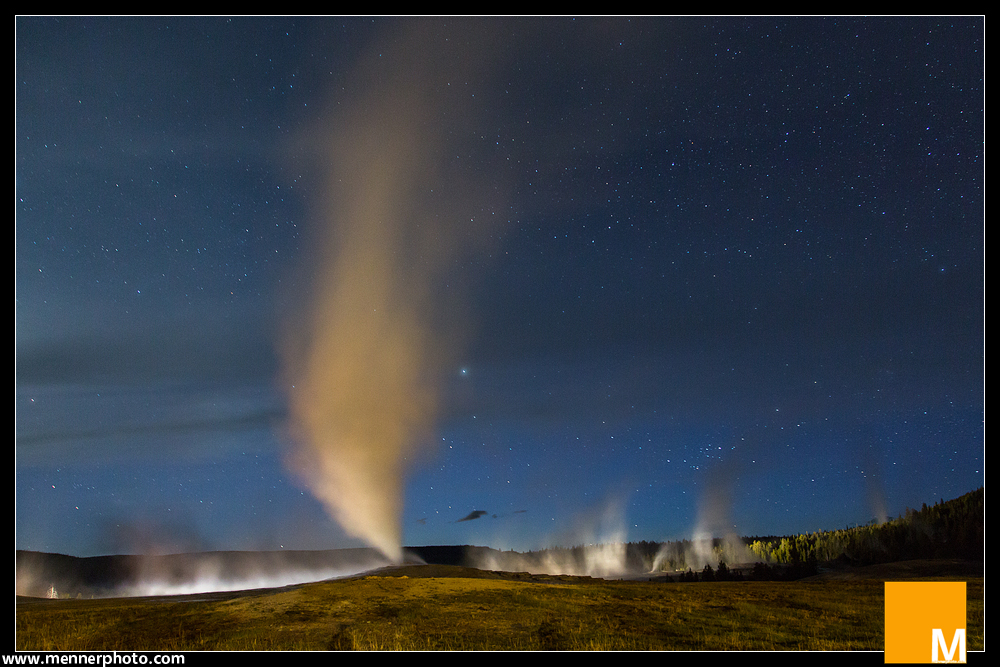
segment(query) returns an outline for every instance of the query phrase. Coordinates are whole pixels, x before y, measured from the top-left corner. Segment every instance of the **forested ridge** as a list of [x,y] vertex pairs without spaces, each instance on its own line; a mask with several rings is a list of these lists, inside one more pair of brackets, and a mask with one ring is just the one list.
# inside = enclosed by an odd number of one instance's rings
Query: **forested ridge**
[[942,500],[932,506],[924,504],[919,510],[907,508],[904,514],[885,522],[792,536],[743,538],[750,551],[764,562],[785,564],[814,559],[820,561],[843,559],[858,563],[869,564],[915,559],[956,558],[971,560],[982,560],[984,556],[984,486],[951,501]]
[[[834,561],[855,565],[866,565],[916,559],[957,559],[980,561],[984,560],[984,486],[958,498],[915,509],[907,508],[903,514],[884,522],[784,536],[754,536],[735,539],[713,538],[710,544],[689,540],[662,542],[639,541],[622,545],[628,571],[665,572],[680,572],[682,580],[740,578],[746,577],[766,579],[795,578],[815,573],[819,563]],[[539,559],[555,554],[582,562],[595,545],[580,545],[570,548],[561,547],[530,553]]]

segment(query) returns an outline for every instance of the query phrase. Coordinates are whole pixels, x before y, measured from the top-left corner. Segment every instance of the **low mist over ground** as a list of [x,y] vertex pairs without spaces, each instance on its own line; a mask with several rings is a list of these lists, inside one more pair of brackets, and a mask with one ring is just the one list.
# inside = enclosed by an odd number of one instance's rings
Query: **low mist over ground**
[[121,597],[180,594],[276,587],[349,575],[390,564],[377,551],[369,549],[346,549],[327,551],[247,552],[212,552],[153,556],[121,555],[80,558],[65,555],[23,551],[17,551],[17,595],[37,597]]
[[169,595],[274,587],[353,575],[385,567],[409,564],[457,566],[484,570],[538,574],[617,578],[679,573],[682,581],[705,580],[749,576],[761,579],[788,579],[818,574],[820,563],[833,564],[838,568],[922,559],[983,562],[985,487],[948,501],[907,511],[896,519],[838,530],[788,536],[711,538],[665,542],[619,542],[558,547],[523,553],[480,546],[431,546],[405,547],[399,561],[390,561],[377,549],[365,548],[318,551],[214,552],[148,556],[101,556],[86,558],[17,550],[17,595],[34,597],[99,597]]
[[982,562],[984,551],[984,487],[955,499],[911,511],[883,523],[790,536],[695,539],[661,543],[639,542],[577,545],[523,553],[480,546],[424,546],[404,548],[401,561],[389,561],[378,550],[367,548],[319,551],[217,552],[148,556],[125,555],[83,558],[26,551],[17,551],[17,595],[36,597],[91,597],[164,595],[274,587],[353,575],[390,566],[409,564],[456,566],[481,570],[610,578],[678,575],[682,581],[723,580],[730,578],[791,579],[818,574],[821,563],[838,568],[923,559]]

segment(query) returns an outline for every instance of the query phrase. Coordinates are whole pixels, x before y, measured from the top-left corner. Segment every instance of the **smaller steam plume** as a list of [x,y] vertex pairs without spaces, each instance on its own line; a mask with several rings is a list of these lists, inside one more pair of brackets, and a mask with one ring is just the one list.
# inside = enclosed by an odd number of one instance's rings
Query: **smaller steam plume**
[[534,574],[555,574],[612,578],[632,573],[626,557],[626,532],[623,505],[616,501],[610,501],[597,512],[585,514],[577,519],[575,529],[556,540],[574,546],[563,548],[550,548],[540,552],[522,554],[507,552],[490,552],[481,555],[474,566],[484,569],[528,572]]
[[694,551],[693,558],[695,566],[700,568],[707,564],[714,565],[713,538],[725,536],[738,541],[730,516],[732,504],[732,479],[728,469],[715,470],[715,475],[710,475],[708,486],[701,500],[697,521],[692,541]]
[[[676,544],[665,543],[653,561],[652,571],[671,569],[671,564],[683,563],[685,567],[700,569],[707,565],[714,567],[722,560],[728,564],[752,562],[757,559],[746,547],[733,524],[731,514],[733,503],[732,494],[737,478],[738,461],[731,461],[720,465],[709,471],[705,490],[700,499],[697,518],[690,543],[685,549],[679,551]],[[720,554],[726,554],[720,559]]]

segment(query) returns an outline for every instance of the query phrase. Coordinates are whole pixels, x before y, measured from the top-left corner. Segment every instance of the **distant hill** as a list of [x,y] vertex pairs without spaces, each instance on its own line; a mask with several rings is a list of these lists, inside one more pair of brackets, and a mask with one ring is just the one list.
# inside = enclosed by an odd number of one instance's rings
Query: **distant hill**
[[[749,576],[795,578],[817,574],[816,563],[834,563],[850,567],[924,559],[957,559],[981,563],[984,553],[984,487],[955,499],[912,510],[884,523],[789,536],[747,537],[735,540],[648,542],[560,547],[524,553],[467,545],[416,546],[404,548],[408,562],[486,570],[609,577],[704,570],[703,576],[721,563],[747,570]],[[122,555],[84,558],[28,551],[16,551],[17,595],[45,598],[53,589],[59,597],[145,596],[276,587],[356,574],[390,565],[377,551],[361,548],[319,551],[213,552],[152,556]]]
[[211,590],[234,590],[242,588],[274,587],[341,576],[387,565],[387,561],[376,551],[364,548],[319,551],[211,552],[149,556],[115,555],[80,558],[66,555],[26,551],[16,551],[17,595],[45,597],[52,587],[60,597],[95,597],[170,594]]

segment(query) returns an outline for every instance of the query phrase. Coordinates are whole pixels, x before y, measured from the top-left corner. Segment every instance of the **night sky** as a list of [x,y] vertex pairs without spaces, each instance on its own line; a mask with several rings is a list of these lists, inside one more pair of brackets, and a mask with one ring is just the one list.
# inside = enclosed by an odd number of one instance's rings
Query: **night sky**
[[241,549],[315,549],[357,546],[471,544],[521,550],[599,541],[684,539],[700,532],[768,535],[841,528],[958,496],[984,484],[984,21],[983,17],[528,19],[203,18],[28,18],[16,18],[15,437],[16,547],[77,555]]

